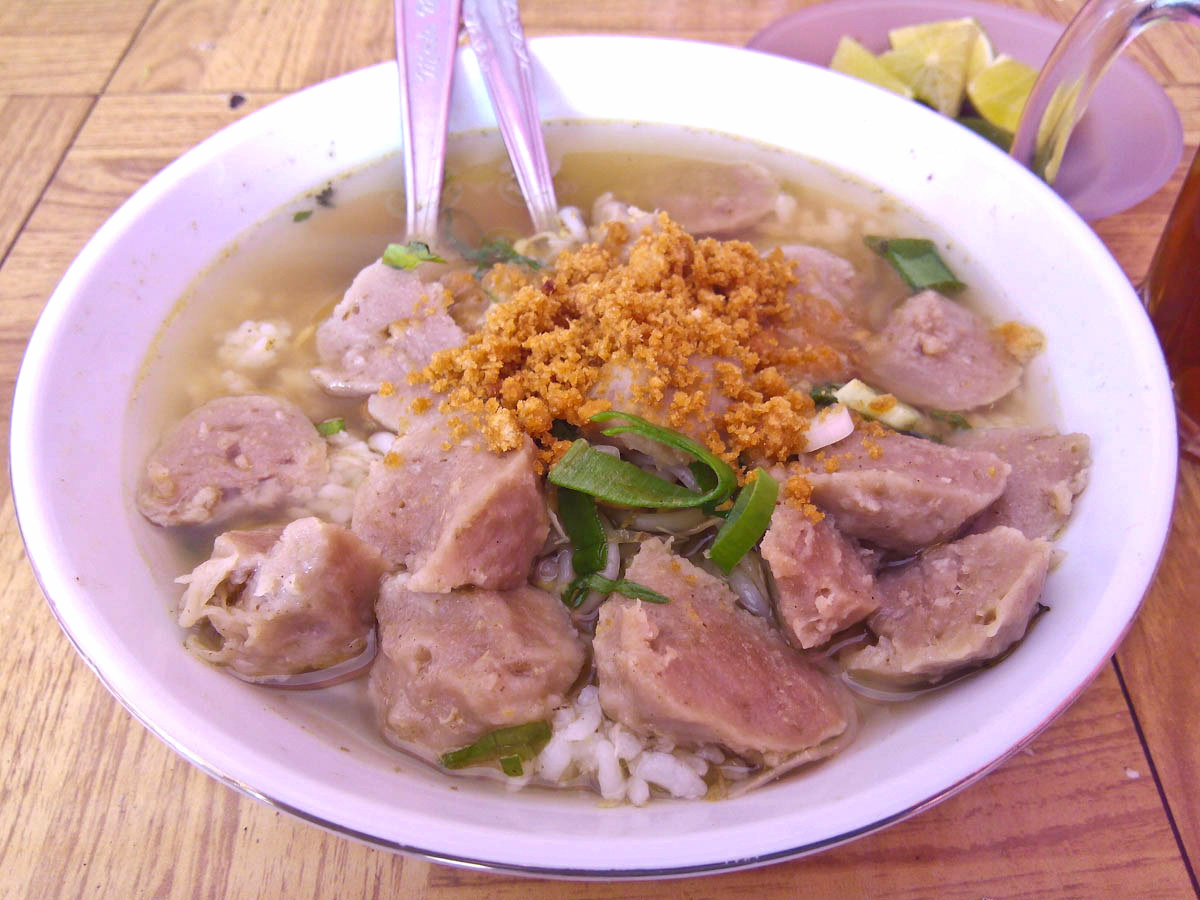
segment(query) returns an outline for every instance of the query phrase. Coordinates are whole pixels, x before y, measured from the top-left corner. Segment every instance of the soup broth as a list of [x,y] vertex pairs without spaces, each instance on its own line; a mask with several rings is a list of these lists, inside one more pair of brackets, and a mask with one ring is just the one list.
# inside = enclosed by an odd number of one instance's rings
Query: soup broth
[[[363,396],[335,396],[312,377],[319,360],[316,336],[360,271],[378,260],[384,247],[402,239],[404,208],[400,160],[391,158],[312,189],[243,237],[186,292],[152,348],[131,402],[163,432],[208,401],[229,396],[266,395],[292,403],[313,423],[338,423],[328,439],[335,484],[317,502],[245,512],[233,523],[243,530],[311,514],[349,527],[354,493],[367,476],[399,461],[395,432],[372,417]],[[675,187],[702,195],[719,191],[729,163],[751,163],[764,169],[778,182],[778,195],[768,214],[720,239],[747,241],[762,255],[784,245],[807,245],[833,254],[853,266],[864,333],[882,331],[912,291],[893,267],[863,241],[865,235],[927,237],[966,286],[954,300],[992,323],[1006,318],[1007,304],[986,272],[957,252],[953,238],[872,187],[807,160],[723,136],[653,126],[553,124],[546,129],[560,204],[589,214],[603,194],[650,211]],[[855,733],[852,726],[813,739],[825,749],[789,757],[739,750],[736,741],[707,739],[682,749],[662,734],[634,737],[635,728],[600,715],[594,663],[586,664],[546,726],[544,757],[522,751],[527,782],[596,787],[611,800],[604,774],[589,770],[563,749],[563,734],[579,732],[594,717],[598,723],[595,740],[634,745],[622,765],[619,798],[644,804],[652,788],[677,796],[698,796],[685,770],[701,768],[711,797],[837,750]],[[618,597],[619,573],[640,555],[646,576],[662,533],[692,553],[701,577],[719,576],[741,600],[729,627],[745,625],[743,612],[771,623],[770,653],[780,647],[780,587],[789,577],[782,568],[772,574],[758,545],[749,551],[750,569],[722,575],[706,559],[722,520],[692,507],[663,527],[662,519],[629,517],[622,502],[602,497],[603,539],[617,549],[615,534],[639,535],[608,555],[608,585],[582,587],[572,626],[588,637],[597,628],[598,596]],[[476,268],[470,252],[494,242],[521,253],[531,225],[498,136],[482,132],[452,139],[443,198],[443,244],[450,263],[418,266],[414,273],[427,283]],[[320,723],[322,732],[378,753],[382,744],[371,735],[365,685],[360,680],[311,698],[288,697],[270,706]],[[1051,392],[1027,381],[1001,399],[964,415],[926,416],[938,439],[961,427],[1026,425],[1046,420]],[[554,526],[528,580],[555,594],[580,571],[569,551],[571,542],[555,506]],[[876,575],[918,565],[923,553],[941,553],[944,535],[916,548],[851,539],[857,570]],[[215,540],[231,525],[184,521],[174,527],[173,574],[206,564]],[[858,618],[834,642],[803,643],[805,664],[841,676],[833,662],[839,647],[859,647],[879,641]],[[451,305],[450,313],[468,333],[480,325],[479,311]],[[662,476],[669,467],[639,446],[629,458]],[[845,720],[881,716],[860,693]],[[401,732],[386,730],[391,746],[430,759]],[[502,776],[493,764],[472,767],[470,774],[514,778],[509,755]],[[202,649],[220,646],[220,635],[204,626],[197,639]],[[856,418],[867,456],[875,433]],[[676,768],[656,781],[644,773],[669,763]],[[817,456],[827,475],[838,471],[837,458]],[[381,642],[397,643],[381,612]],[[823,515],[814,505],[797,502],[815,523]],[[129,447],[138,467],[149,448]],[[541,485],[554,498],[565,489]],[[772,472],[789,486],[788,473]],[[752,464],[737,473],[745,481]]]

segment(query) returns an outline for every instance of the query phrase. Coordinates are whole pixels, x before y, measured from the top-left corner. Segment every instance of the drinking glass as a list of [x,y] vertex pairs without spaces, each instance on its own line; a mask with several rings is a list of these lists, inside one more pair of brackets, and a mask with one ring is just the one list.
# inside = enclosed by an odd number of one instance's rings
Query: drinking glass
[[[1102,74],[1128,43],[1145,28],[1165,21],[1200,21],[1200,0],[1089,0],[1073,18],[1049,57],[1026,104],[1011,150],[1013,157],[1052,183],[1057,173],[1068,138]],[[1182,451],[1200,461],[1200,151],[1190,167],[1140,291],[1164,351],[1175,392]]]

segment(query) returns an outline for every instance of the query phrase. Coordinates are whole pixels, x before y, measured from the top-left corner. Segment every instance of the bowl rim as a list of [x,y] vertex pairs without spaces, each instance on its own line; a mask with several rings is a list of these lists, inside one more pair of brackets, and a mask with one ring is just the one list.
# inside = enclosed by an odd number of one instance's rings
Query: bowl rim
[[[1141,597],[1103,652],[1097,653],[1089,674],[1051,706],[1044,708],[1014,743],[953,783],[882,818],[823,839],[755,855],[725,856],[708,862],[653,868],[637,867],[537,866],[443,851],[373,835],[302,809],[290,801],[260,789],[195,752],[188,742],[158,725],[153,715],[98,662],[90,636],[76,633],[75,612],[63,604],[64,597],[74,603],[77,591],[56,576],[53,523],[46,520],[34,487],[38,470],[34,447],[23,437],[38,414],[37,389],[48,348],[81,281],[121,232],[144,212],[175,179],[264,127],[269,118],[292,105],[304,105],[312,92],[335,90],[357,80],[397,79],[395,63],[387,62],[338,77],[284,98],[226,127],[171,163],[134,194],[101,227],[70,266],[39,319],[19,372],[13,404],[10,476],[17,519],[37,581],[68,639],[98,678],[135,718],[184,758],[223,783],[272,806],[330,830],[377,847],[419,854],[433,860],[461,866],[549,877],[614,879],[661,878],[746,868],[797,857],[846,842],[922,811],[977,780],[1038,734],[1087,687],[1131,625]],[[796,67],[822,72],[821,78],[843,78],[805,64],[741,48],[670,39],[591,34],[587,36],[535,38],[530,44],[534,56],[543,62],[575,56],[586,46],[609,56],[622,47],[643,51],[670,48],[685,58],[697,54],[733,61],[751,54],[784,72]],[[1163,485],[1175,483],[1175,455],[1162,452],[1167,429],[1174,447],[1174,421],[1164,366],[1158,374],[1154,406],[1149,410],[1159,439],[1154,460],[1163,466],[1147,486],[1147,494],[1159,497],[1158,505],[1138,533],[1142,546],[1151,547],[1149,557],[1137,565],[1131,580],[1148,585],[1165,542],[1173,496]],[[1097,237],[1044,185],[1026,172],[1030,190],[1044,192],[1044,201],[1065,220],[1074,220],[1109,264],[1109,274],[1123,275]],[[848,88],[873,101],[892,102],[868,85]],[[941,118],[930,112],[926,121],[931,124]],[[980,153],[999,153],[979,146]]]

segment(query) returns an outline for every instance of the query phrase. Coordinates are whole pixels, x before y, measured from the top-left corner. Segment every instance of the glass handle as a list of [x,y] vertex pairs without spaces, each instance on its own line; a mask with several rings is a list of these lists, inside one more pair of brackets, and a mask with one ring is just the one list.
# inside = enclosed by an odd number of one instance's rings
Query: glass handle
[[1071,132],[1081,117],[1100,78],[1128,43],[1147,27],[1158,22],[1194,18],[1200,21],[1200,0],[1088,0],[1071,21],[1043,67],[1024,109],[1011,149],[1011,156],[1051,184],[1055,179]]

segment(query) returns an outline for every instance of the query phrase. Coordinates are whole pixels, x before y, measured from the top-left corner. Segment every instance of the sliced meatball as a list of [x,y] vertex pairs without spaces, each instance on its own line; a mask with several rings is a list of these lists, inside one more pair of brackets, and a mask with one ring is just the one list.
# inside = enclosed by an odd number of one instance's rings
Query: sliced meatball
[[385,383],[401,393],[409,390],[408,375],[427,366],[437,351],[461,345],[466,337],[447,311],[451,298],[439,282],[423,283],[415,272],[397,269],[378,261],[361,270],[331,314],[316,330],[316,348],[321,365],[313,370],[313,376],[326,391],[340,396],[363,397],[378,392]]
[[213,399],[181,419],[147,460],[136,498],[138,509],[150,520],[161,525],[220,524],[248,514],[269,511],[286,502],[306,502],[326,479],[328,468],[326,444],[306,415],[291,402],[266,396],[248,395]]
[[362,653],[375,619],[374,606],[384,566],[379,554],[344,528],[309,517],[291,522],[289,526],[227,532],[217,537],[212,557],[180,580],[189,584],[180,604],[179,624],[186,628],[201,627],[188,641],[189,650],[212,663],[227,666],[249,679],[281,677],[330,667]]
[[381,648],[369,676],[368,693],[387,741],[430,758],[470,744],[492,730],[548,718],[555,707],[561,705],[585,663],[585,648],[571,624],[568,611],[556,597],[527,585],[506,592],[467,588],[440,595],[408,590],[406,575],[385,578],[377,606]]
[[684,745],[717,743],[753,761],[772,766],[846,731],[851,714],[841,688],[793,649],[767,621],[738,607],[733,593],[723,582],[676,555],[659,539],[643,542],[625,577],[672,598],[668,604],[651,604],[614,594],[601,608],[593,647],[602,707],[610,717],[643,736],[658,735]]
[[[697,381],[685,392],[702,391],[708,396],[705,410],[689,412],[686,420],[671,422],[672,401],[678,390],[670,387],[657,391],[663,396],[656,400],[648,384],[655,379],[662,381],[636,360],[604,363],[587,398],[607,400],[615,410],[632,413],[655,423],[681,432],[702,442],[714,431],[716,421],[730,409],[732,401],[719,387],[716,366],[726,360],[695,356],[688,359],[688,365],[694,368]],[[692,459],[680,451],[673,451],[660,443],[631,433],[609,439],[617,444],[680,465],[685,465]],[[615,422],[585,426],[585,434],[591,438]]]
[[1050,428],[1027,427],[979,429],[957,432],[947,440],[951,445],[971,450],[984,450],[995,454],[1013,467],[1003,494],[972,523],[971,531],[981,533],[1002,524],[1015,528],[1031,539],[1055,537],[1070,517],[1075,499],[1087,486],[1090,461],[1088,436],[1078,433],[1062,435]]
[[404,566],[411,575],[411,590],[443,592],[468,584],[503,591],[527,582],[533,558],[548,535],[549,522],[539,481],[535,473],[533,444],[525,437],[520,449],[498,455],[478,446],[474,438],[456,440],[443,419],[436,417],[420,420],[395,441],[383,461],[375,462],[355,496],[351,530],[378,549],[390,566]]
[[775,210],[780,194],[779,182],[764,167],[746,161],[724,162],[699,159],[657,164],[651,162],[641,168],[637,177],[626,185],[624,199],[639,204],[643,209],[613,199],[611,195],[602,195],[593,210],[593,222],[621,220],[630,224],[632,234],[636,237],[648,223],[645,209],[662,210],[689,232],[698,235],[721,235],[739,231],[754,225]]
[[843,653],[840,659],[849,671],[904,683],[936,680],[961,669],[996,658],[1024,635],[1043,587],[1051,555],[1051,544],[1042,540],[1029,540],[1015,529],[1002,526],[925,552],[916,561],[881,573],[877,583],[881,606],[867,621],[879,642]]
[[861,282],[853,263],[825,249],[810,245],[796,244],[780,246],[780,251],[795,263],[793,270],[797,280],[794,290],[835,304],[845,312],[857,308]]
[[824,644],[836,633],[864,619],[878,607],[873,577],[854,542],[839,533],[827,517],[815,522],[793,506],[783,503],[777,506],[761,545],[762,556],[770,566],[778,591],[777,608],[781,627],[793,644],[806,649]]
[[866,339],[857,356],[863,379],[906,402],[944,410],[967,410],[996,401],[1014,389],[1020,381],[1022,367],[998,337],[991,333],[983,319],[962,305],[949,300],[930,289],[907,299],[890,314],[882,331]]
[[652,206],[664,210],[690,233],[701,235],[720,235],[742,230],[753,225],[771,213],[776,207],[780,191],[778,182],[767,170],[757,164],[741,161],[730,163],[694,160],[682,165],[671,164],[656,180]]
[[812,487],[812,502],[831,515],[840,531],[883,547],[909,553],[956,535],[970,519],[994,502],[1003,492],[1011,466],[990,452],[951,447],[875,427],[869,426],[815,454],[808,462],[814,470],[805,475]]

